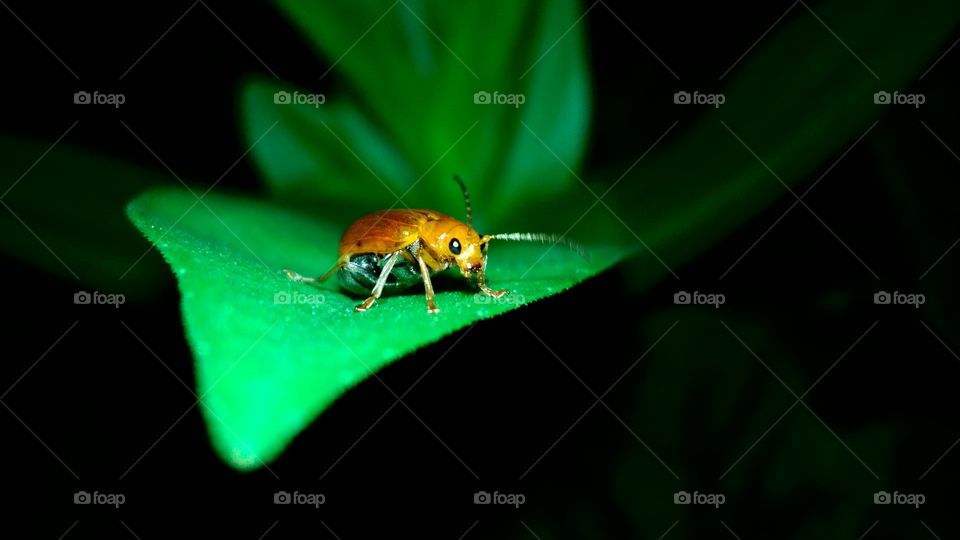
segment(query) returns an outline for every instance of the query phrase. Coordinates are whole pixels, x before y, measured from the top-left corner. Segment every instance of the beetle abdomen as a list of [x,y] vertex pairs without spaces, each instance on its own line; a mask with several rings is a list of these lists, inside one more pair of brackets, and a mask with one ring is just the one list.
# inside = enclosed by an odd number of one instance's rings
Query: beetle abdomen
[[[369,295],[382,271],[382,256],[371,253],[352,255],[347,264],[339,270],[338,276],[344,288],[359,295]],[[418,266],[412,261],[401,257],[395,264],[384,286],[383,293],[388,294],[402,291],[423,281]]]

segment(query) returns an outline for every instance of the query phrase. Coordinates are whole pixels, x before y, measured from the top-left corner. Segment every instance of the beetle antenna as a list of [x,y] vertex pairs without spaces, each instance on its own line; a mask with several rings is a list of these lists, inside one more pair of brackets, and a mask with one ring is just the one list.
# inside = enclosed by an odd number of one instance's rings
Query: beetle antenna
[[582,245],[577,242],[558,235],[541,233],[503,233],[501,234],[488,235],[484,237],[490,239],[533,242],[556,245],[562,245],[575,252],[584,258],[588,258],[586,251]]
[[467,225],[472,227],[472,211],[470,198],[468,190],[465,184],[459,176],[460,175],[454,175],[453,177],[455,181],[460,187],[463,195],[466,211]]

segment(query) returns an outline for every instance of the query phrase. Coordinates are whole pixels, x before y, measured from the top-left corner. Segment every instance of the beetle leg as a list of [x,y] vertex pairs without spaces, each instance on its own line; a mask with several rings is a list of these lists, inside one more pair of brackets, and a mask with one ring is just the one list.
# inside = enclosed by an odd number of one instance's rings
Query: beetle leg
[[508,293],[510,291],[507,289],[500,290],[496,290],[489,288],[485,283],[481,282],[478,285],[482,292],[486,294],[495,298],[500,298]]
[[333,267],[320,277],[312,278],[303,276],[296,272],[284,268],[283,271],[289,279],[301,283],[313,283],[322,282],[328,279],[346,265],[342,262],[337,262]]
[[370,308],[373,304],[381,295],[387,279],[393,268],[396,262],[399,252],[395,252],[385,256],[381,261],[383,264],[381,272],[373,289],[370,297],[360,304],[355,307],[355,311],[365,311]]
[[417,253],[416,258],[420,268],[424,283],[427,306],[427,313],[436,313],[439,311],[434,302],[434,291],[431,280],[429,269],[421,254]]
[[482,292],[495,298],[500,298],[510,291],[506,289],[502,290],[494,290],[487,286],[485,274],[486,262],[486,258],[485,256],[482,265],[477,275],[478,286]]

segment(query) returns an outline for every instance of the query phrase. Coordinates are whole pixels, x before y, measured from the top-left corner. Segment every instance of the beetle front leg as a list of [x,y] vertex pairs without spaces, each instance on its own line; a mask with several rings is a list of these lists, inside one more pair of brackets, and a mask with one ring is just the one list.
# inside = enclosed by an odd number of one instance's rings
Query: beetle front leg
[[485,274],[486,262],[486,258],[485,256],[482,265],[477,275],[478,286],[482,292],[495,298],[500,298],[510,291],[506,289],[502,290],[494,290],[487,286]]
[[487,285],[483,283],[478,283],[479,287],[481,291],[488,295],[498,299],[507,294],[509,291],[508,289],[498,290],[491,289]]
[[424,283],[427,306],[427,312],[432,314],[439,312],[439,308],[436,307],[434,300],[434,291],[431,280],[429,268],[421,255],[417,253],[416,258],[421,270]]
[[385,256],[382,261],[384,264],[380,274],[371,293],[371,296],[363,302],[355,307],[355,311],[365,311],[370,308],[373,304],[381,295],[387,279],[395,264],[400,252],[395,252]]

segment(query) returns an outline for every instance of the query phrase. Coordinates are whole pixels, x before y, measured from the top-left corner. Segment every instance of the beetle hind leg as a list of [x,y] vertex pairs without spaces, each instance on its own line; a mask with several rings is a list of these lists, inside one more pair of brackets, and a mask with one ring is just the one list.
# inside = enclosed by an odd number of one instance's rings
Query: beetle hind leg
[[346,265],[346,262],[338,261],[332,268],[322,275],[315,278],[302,276],[301,274],[288,269],[283,269],[283,273],[291,280],[300,283],[317,283],[322,282],[328,279]]

